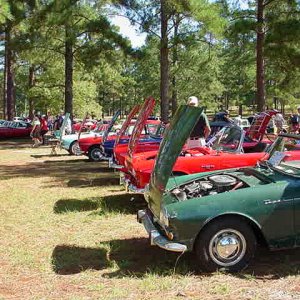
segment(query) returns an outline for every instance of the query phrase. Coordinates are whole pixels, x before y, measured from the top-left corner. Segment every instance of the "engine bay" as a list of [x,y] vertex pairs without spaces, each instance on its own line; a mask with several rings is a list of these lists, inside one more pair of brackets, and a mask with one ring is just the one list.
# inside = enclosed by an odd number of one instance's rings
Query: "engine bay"
[[236,177],[226,174],[220,174],[218,175],[214,175],[199,179],[176,187],[170,192],[180,201],[184,201],[189,199],[194,198],[217,194],[227,192],[233,191],[238,189],[247,187],[248,185],[244,182],[240,180]]

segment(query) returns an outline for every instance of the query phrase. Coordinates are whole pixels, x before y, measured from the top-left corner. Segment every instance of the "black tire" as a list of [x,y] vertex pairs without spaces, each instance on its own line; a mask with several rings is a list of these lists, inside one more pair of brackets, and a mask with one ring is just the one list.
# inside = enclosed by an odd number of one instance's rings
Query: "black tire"
[[88,151],[88,156],[90,161],[101,161],[103,157],[103,154],[100,148],[100,146],[95,145],[91,147],[90,147]]
[[[195,249],[198,261],[202,270],[210,272],[213,272],[220,269],[230,272],[238,272],[245,268],[253,257],[255,253],[257,243],[256,238],[251,228],[247,223],[240,219],[231,217],[226,217],[207,225],[199,235],[195,243]],[[223,241],[223,247],[221,244]]]
[[73,141],[70,146],[69,149],[69,151],[70,155],[74,155],[78,156],[82,154],[81,153],[78,141]]

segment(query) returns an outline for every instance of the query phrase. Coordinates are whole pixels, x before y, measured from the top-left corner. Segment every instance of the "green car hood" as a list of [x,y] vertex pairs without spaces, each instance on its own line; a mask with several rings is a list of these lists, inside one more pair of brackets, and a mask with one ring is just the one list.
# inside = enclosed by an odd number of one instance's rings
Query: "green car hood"
[[148,192],[146,192],[145,197],[149,204],[153,212],[157,213],[159,212],[163,195],[174,165],[187,139],[190,135],[194,127],[198,121],[203,110],[203,108],[194,107],[185,105],[181,105],[177,110],[171,121],[170,125],[166,131],[160,146],[159,151],[151,177]]

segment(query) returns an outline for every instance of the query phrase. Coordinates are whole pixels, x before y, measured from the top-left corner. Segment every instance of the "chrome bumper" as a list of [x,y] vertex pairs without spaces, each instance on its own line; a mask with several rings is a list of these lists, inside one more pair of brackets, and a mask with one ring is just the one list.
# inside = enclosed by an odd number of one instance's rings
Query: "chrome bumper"
[[108,160],[108,167],[111,168],[118,169],[122,169],[124,166],[116,164],[115,162],[114,164],[114,160],[113,157],[110,157]]
[[124,172],[119,172],[119,184],[122,185],[126,185],[126,181],[125,174]]
[[135,193],[139,193],[143,194],[145,190],[144,188],[138,188],[134,185],[133,184],[129,184],[128,180],[127,183],[127,190],[130,192]]
[[120,171],[119,176],[119,184],[124,186],[126,191],[126,192],[139,193],[143,194],[145,190],[141,188],[138,188],[132,184],[131,184],[129,179],[126,179],[125,174],[125,173]]
[[145,210],[139,210],[137,214],[137,216],[138,222],[143,223],[144,226],[149,235],[151,245],[156,245],[161,248],[169,251],[178,252],[183,252],[187,251],[187,246],[179,243],[176,243],[172,242],[166,238],[157,230],[150,217]]

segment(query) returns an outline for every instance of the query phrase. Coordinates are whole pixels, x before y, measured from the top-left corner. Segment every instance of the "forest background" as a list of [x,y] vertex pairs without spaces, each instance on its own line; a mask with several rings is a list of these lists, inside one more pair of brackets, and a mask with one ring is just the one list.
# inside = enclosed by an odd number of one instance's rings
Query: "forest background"
[[[245,107],[258,111],[268,108],[280,109],[283,113],[293,111],[300,103],[300,2],[296,0],[254,0],[245,1],[219,0],[215,1],[197,0],[76,0],[25,0],[0,0],[0,118],[12,119],[15,115],[33,115],[34,111],[56,114],[62,109],[81,118],[87,111],[94,114],[99,118],[111,114],[119,107],[125,115],[133,104],[142,102],[150,94],[159,101],[157,111],[165,122],[179,104],[192,95],[198,96],[210,111],[236,106],[240,115]],[[133,48],[129,40],[121,35],[118,27],[112,24],[111,16],[124,16],[142,32],[146,33],[145,44],[139,48]]]

